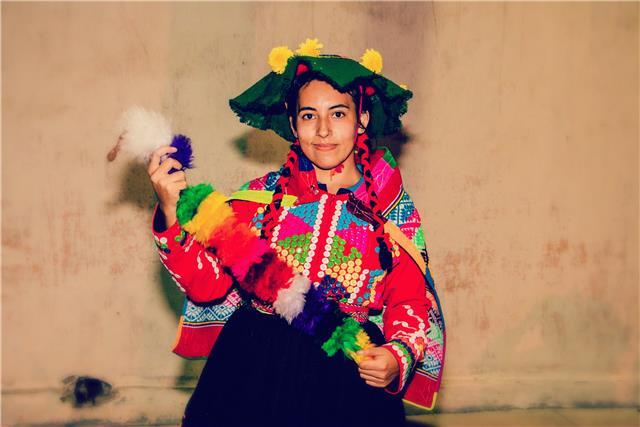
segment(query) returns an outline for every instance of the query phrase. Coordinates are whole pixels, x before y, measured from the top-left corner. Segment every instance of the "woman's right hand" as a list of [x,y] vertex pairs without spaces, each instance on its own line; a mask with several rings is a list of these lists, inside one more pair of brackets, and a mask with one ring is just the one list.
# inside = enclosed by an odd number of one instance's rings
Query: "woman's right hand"
[[[163,212],[165,216],[167,228],[171,227],[177,219],[176,212],[177,203],[180,195],[180,191],[187,188],[186,174],[182,170],[182,165],[176,160],[172,158],[167,158],[162,161],[162,157],[177,151],[176,147],[164,146],[153,152],[148,165],[148,173],[154,190],[159,200],[159,207]],[[179,170],[169,175],[171,168]]]

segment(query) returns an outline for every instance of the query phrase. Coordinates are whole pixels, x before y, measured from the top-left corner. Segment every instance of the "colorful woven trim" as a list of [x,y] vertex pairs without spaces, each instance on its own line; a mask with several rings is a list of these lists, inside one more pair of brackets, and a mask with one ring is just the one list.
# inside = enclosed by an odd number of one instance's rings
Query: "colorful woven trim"
[[399,378],[400,384],[399,388],[402,389],[408,380],[415,362],[415,358],[409,346],[404,342],[400,340],[391,340],[383,346],[392,350],[396,354],[400,364],[400,371],[401,377]]
[[225,196],[214,190],[213,186],[207,183],[189,187],[183,191],[178,202],[177,211],[178,221],[184,230],[190,234],[200,243],[216,254],[222,264],[227,267],[242,289],[262,302],[272,305],[276,313],[297,329],[315,338],[329,357],[341,351],[347,358],[360,362],[356,351],[373,347],[370,338],[358,322],[340,311],[337,302],[328,298],[313,286],[307,277],[294,271],[289,265],[278,257],[276,251],[264,240],[255,235],[247,225],[237,219]]

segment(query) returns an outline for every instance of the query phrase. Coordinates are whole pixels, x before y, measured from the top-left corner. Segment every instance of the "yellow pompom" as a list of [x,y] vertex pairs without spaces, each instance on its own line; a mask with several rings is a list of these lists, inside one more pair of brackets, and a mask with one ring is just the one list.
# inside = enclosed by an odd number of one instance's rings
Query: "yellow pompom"
[[[356,335],[356,347],[362,350],[369,349],[375,346],[372,344],[368,335],[364,330],[360,330]],[[349,351],[347,355],[359,365],[364,359],[364,357],[359,356],[356,351]]]
[[288,60],[292,55],[293,57],[293,52],[286,46],[279,46],[273,48],[269,54],[268,58],[268,62],[274,72],[280,74],[284,73]]
[[202,244],[206,244],[212,232],[224,222],[228,218],[233,215],[233,210],[227,203],[227,198],[221,193],[214,191],[201,202],[198,208],[196,215],[188,222],[183,226],[184,230],[193,235],[196,240]]
[[383,65],[382,55],[377,51],[373,49],[366,49],[366,50],[361,59],[360,63],[361,65],[375,73],[381,73]]
[[324,47],[322,43],[319,42],[317,38],[315,39],[311,39],[307,38],[304,42],[299,45],[299,49],[296,50],[296,54],[303,56],[319,57],[320,53],[320,50]]
[[368,335],[364,330],[359,330],[356,336],[356,342],[360,349],[365,349],[369,348],[373,345],[372,344]]

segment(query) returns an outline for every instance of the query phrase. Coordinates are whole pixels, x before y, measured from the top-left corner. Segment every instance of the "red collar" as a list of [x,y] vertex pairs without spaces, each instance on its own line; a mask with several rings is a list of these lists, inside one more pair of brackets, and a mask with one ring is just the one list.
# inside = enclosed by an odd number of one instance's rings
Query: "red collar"
[[[378,195],[383,211],[395,199],[402,189],[402,180],[399,169],[388,148],[374,150],[371,156],[371,169],[374,180],[374,189]],[[286,193],[298,197],[299,203],[311,202],[319,199],[322,194],[329,194],[318,182],[315,170],[310,160],[299,149],[298,160],[292,168],[290,181]],[[364,203],[368,204],[368,194],[364,181],[353,190],[354,196]],[[346,200],[350,197],[351,190],[330,196]]]

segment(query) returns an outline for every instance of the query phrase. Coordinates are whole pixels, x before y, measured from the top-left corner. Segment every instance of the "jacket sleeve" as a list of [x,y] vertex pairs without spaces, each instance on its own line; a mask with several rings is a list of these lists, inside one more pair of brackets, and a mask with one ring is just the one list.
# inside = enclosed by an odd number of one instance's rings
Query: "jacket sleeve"
[[232,277],[224,271],[217,257],[209,250],[199,243],[188,233],[182,229],[177,221],[166,230],[164,214],[157,204],[153,216],[152,231],[161,261],[181,291],[183,291],[190,300],[201,303],[211,301],[223,297],[229,290],[233,283]]
[[404,249],[398,247],[396,262],[386,277],[383,295],[385,307],[383,314],[383,331],[386,342],[382,347],[388,348],[398,363],[400,371],[397,379],[387,386],[386,391],[392,394],[400,393],[405,386],[410,375],[418,362],[423,358],[426,345],[426,335],[428,327],[428,310],[431,304],[425,293],[425,277],[418,266],[411,258]]

